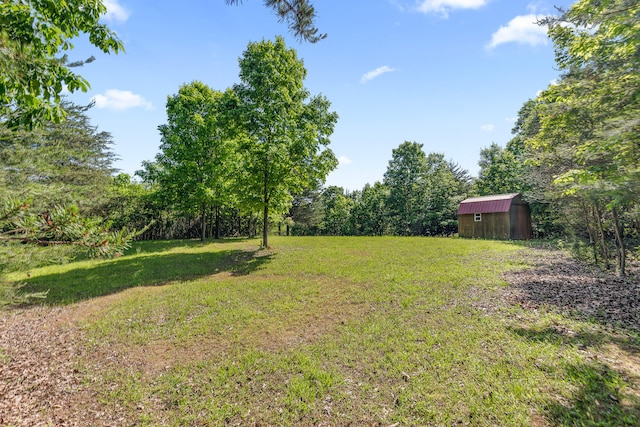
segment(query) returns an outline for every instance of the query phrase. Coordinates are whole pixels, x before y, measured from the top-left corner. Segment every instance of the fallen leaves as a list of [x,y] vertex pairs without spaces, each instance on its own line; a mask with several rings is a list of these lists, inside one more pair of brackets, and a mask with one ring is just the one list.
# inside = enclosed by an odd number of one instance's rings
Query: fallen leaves
[[544,305],[557,307],[563,314],[587,320],[594,320],[608,326],[640,331],[640,281],[636,270],[629,277],[621,277],[589,267],[574,260],[562,252],[536,250],[529,253],[530,260],[535,264],[531,268],[509,272],[504,276],[512,286],[506,292],[507,301],[521,305],[524,309],[534,309]]
[[17,426],[63,426],[112,425],[117,414],[102,409],[95,393],[86,385],[84,375],[78,368],[79,361],[86,356],[82,330],[73,322],[69,322],[69,307],[35,307],[0,313],[0,384],[0,425]]

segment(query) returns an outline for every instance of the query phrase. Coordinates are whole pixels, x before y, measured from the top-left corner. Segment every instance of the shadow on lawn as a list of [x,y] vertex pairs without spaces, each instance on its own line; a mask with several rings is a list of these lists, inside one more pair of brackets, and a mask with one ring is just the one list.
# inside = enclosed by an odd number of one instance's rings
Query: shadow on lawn
[[256,270],[271,259],[273,255],[256,249],[252,251],[238,250],[228,250],[190,254],[180,253],[142,253],[138,256],[124,257],[102,263],[86,268],[78,268],[66,272],[35,277],[25,280],[22,290],[27,293],[49,291],[45,300],[34,300],[33,303],[51,305],[64,305],[92,298],[115,293],[133,287],[162,285],[170,282],[194,279],[228,271],[233,275],[246,275]]
[[[225,238],[223,239],[208,239],[203,242],[199,239],[162,240],[158,240],[136,241],[132,242],[132,246],[124,254],[129,255],[140,253],[144,254],[161,253],[176,248],[182,248],[187,247],[189,248],[207,246],[213,243],[218,244],[229,244],[244,241],[251,241],[246,238]],[[255,246],[259,246],[257,242]]]
[[[618,366],[614,367],[595,358],[581,363],[567,363],[559,367],[564,370],[563,376],[575,387],[572,396],[567,400],[550,399],[545,409],[547,418],[556,426],[635,426],[640,424],[640,397],[637,392],[640,386],[640,377],[626,368]],[[540,330],[523,328],[510,328],[511,332],[533,343],[542,343],[577,347],[585,350],[592,345],[614,344],[630,354],[637,354],[639,349],[635,344],[619,337],[603,333],[574,334],[567,330],[563,330],[551,327]],[[637,393],[622,393],[625,387],[633,388]],[[552,374],[556,368],[550,367],[548,371]],[[542,365],[543,370],[548,369]]]

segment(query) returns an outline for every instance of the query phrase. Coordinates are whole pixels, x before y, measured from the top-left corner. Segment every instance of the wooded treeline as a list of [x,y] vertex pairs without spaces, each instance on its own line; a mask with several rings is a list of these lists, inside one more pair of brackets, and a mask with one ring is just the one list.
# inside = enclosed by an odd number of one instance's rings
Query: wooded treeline
[[390,153],[389,165],[381,181],[354,191],[321,185],[329,171],[338,166],[334,155],[327,147],[337,117],[326,98],[309,94],[303,84],[306,71],[293,49],[287,49],[282,40],[250,44],[240,61],[240,83],[221,92],[196,81],[185,85],[167,100],[167,123],[159,126],[162,143],[160,153],[135,176],[114,175],[111,136],[92,127],[83,108],[65,103],[67,121],[33,130],[8,130],[9,120],[0,125],[0,196],[3,202],[0,223],[2,260],[18,260],[8,245],[31,229],[31,241],[43,245],[55,240],[94,239],[86,245],[99,251],[102,242],[119,237],[107,230],[142,230],[137,239],[198,238],[263,235],[263,244],[267,246],[267,231],[298,235],[454,235],[457,230],[456,212],[459,202],[468,196],[519,192],[532,208],[534,237],[563,239],[577,255],[624,275],[628,254],[637,256],[640,243],[640,41],[640,4],[626,0],[581,0],[559,16],[545,21],[555,48],[560,78],[537,97],[525,102],[519,112],[511,140],[503,147],[495,143],[481,150],[477,179],[441,153],[426,153],[421,143],[405,141]]

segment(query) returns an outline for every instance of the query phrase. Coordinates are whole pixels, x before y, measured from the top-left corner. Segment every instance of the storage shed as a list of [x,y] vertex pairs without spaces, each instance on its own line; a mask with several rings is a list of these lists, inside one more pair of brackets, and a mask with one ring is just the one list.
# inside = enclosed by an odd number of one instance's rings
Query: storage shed
[[458,211],[458,232],[460,237],[481,238],[509,240],[519,240],[530,239],[532,234],[531,223],[531,216],[529,206],[523,201],[519,193],[504,194],[469,198],[461,202]]

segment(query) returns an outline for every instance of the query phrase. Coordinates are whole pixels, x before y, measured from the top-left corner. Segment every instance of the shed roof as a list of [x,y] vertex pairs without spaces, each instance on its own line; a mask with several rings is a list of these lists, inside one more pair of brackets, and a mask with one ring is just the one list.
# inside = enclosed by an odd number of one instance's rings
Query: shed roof
[[513,199],[519,196],[519,193],[511,193],[507,194],[496,195],[468,198],[461,202],[458,211],[458,215],[472,214],[477,213],[489,213],[508,212],[512,203]]

